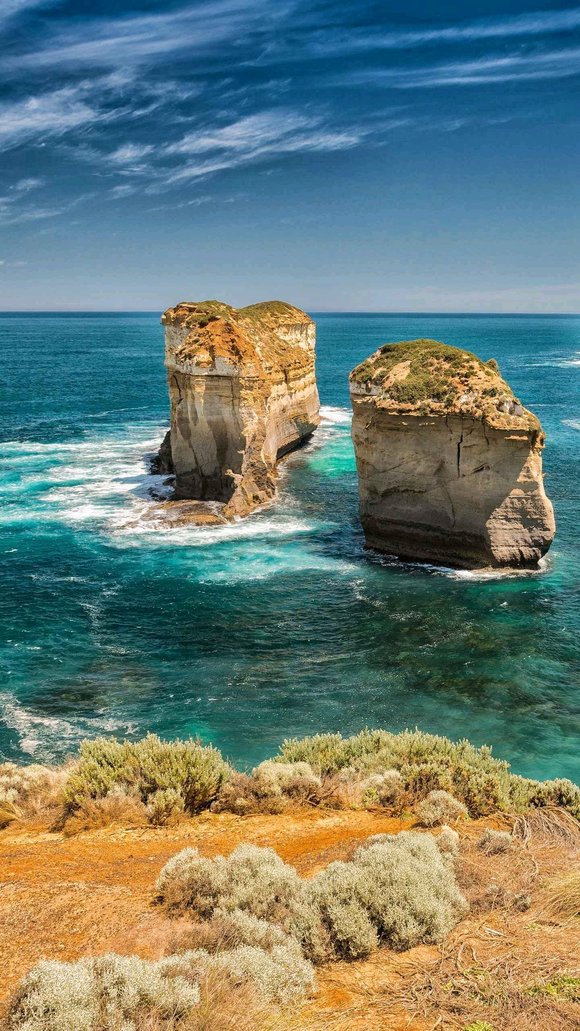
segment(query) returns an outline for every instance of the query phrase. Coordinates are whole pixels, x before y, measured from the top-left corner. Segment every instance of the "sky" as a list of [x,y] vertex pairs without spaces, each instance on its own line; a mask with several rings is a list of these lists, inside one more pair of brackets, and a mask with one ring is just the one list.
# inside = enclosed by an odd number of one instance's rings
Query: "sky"
[[0,310],[160,310],[179,301],[217,297],[237,306],[278,297],[311,311],[580,312],[580,6],[525,0],[145,0],[0,0]]

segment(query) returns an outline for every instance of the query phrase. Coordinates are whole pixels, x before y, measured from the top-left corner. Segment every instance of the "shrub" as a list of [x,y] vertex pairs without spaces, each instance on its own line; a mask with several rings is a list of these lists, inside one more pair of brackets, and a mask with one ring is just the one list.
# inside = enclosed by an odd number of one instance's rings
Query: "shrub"
[[417,814],[424,825],[430,827],[468,817],[467,809],[463,804],[446,791],[438,790],[429,793],[425,799],[420,802],[417,808]]
[[56,802],[68,773],[66,767],[55,769],[39,765],[21,766],[11,762],[0,763],[0,828],[28,813],[37,811]]
[[[215,798],[230,769],[216,749],[210,746],[204,746],[194,740],[165,742],[154,735],[150,735],[135,743],[102,738],[83,742],[80,751],[80,761],[70,774],[66,787],[65,798],[71,812],[87,800],[103,798],[119,788],[135,796],[146,805],[160,792],[174,791],[173,798],[179,796],[183,809],[191,814],[208,806]],[[157,803],[152,800],[153,811],[160,811]],[[169,797],[165,794],[161,804],[167,803]]]
[[288,944],[289,938],[281,928],[265,920],[260,919],[239,909],[228,912],[217,910],[212,918],[206,921],[197,921],[184,928],[173,937],[169,946],[169,953],[179,953],[187,951],[204,950],[210,954],[233,949],[241,945],[250,945],[270,951],[274,946]]
[[284,1005],[301,1000],[314,989],[314,971],[312,965],[303,956],[297,943],[289,941],[281,945],[275,945],[268,951],[254,946],[244,945],[212,955],[202,950],[184,953],[159,961],[164,972],[194,980],[198,982],[209,973],[218,972],[238,988],[250,983],[255,990],[261,1002]]
[[554,922],[565,922],[574,918],[580,917],[580,869],[572,869],[568,872],[552,878],[543,887],[541,895],[541,912],[543,917]]
[[252,777],[257,793],[266,796],[278,796],[287,795],[291,797],[306,800],[315,795],[321,787],[321,779],[313,771],[311,766],[306,762],[278,763],[268,759],[253,770]]
[[363,780],[361,786],[363,793],[363,804],[368,805],[377,804],[385,806],[394,804],[403,792],[404,784],[401,774],[396,770],[388,770],[383,773],[373,774]]
[[225,782],[220,791],[219,796],[212,806],[213,811],[228,811],[243,814],[261,812],[278,813],[283,811],[291,801],[302,803],[319,802],[322,784],[321,780],[306,762],[288,763],[279,763],[268,759],[255,768],[250,776],[242,773],[234,773],[229,780]]
[[436,840],[437,845],[441,853],[445,856],[450,856],[453,860],[459,853],[459,834],[453,829],[446,825],[442,825],[440,833]]
[[279,921],[288,911],[291,903],[301,892],[301,881],[295,869],[283,862],[273,849],[244,844],[239,846],[227,858],[222,856],[211,859],[201,857],[196,849],[185,849],[169,860],[159,875],[157,889],[168,909],[175,911],[192,911],[202,918],[211,918],[217,911],[228,912],[238,909],[262,919]]
[[[368,955],[382,943],[396,949],[405,949],[422,942],[440,941],[467,911],[467,904],[457,887],[453,870],[438,848],[436,840],[430,835],[413,832],[403,832],[396,835],[378,835],[370,839],[356,851],[351,862],[334,862],[305,884],[305,897],[318,912],[323,927],[327,933],[327,956],[354,958]],[[312,928],[317,938],[312,942],[305,935],[304,946],[306,954],[320,963],[320,934],[313,923]]]
[[511,848],[512,842],[512,837],[510,833],[502,831],[497,831],[487,827],[477,841],[477,848],[489,855],[493,855],[507,852]]
[[23,978],[10,1008],[7,1020],[8,1031],[121,1031],[135,1031],[138,1017],[145,1014],[169,1023],[185,1014],[199,1003],[199,988],[180,975],[167,976],[163,961],[149,962],[136,958],[108,954],[97,958],[83,959],[75,963],[62,963],[55,961],[41,961]]
[[491,749],[485,746],[477,748],[465,740],[454,742],[444,737],[406,730],[398,734],[368,729],[346,739],[339,734],[321,734],[301,739],[290,739],[283,743],[276,761],[287,762],[306,761],[319,775],[334,775],[346,768],[369,774],[395,769],[400,772],[407,790],[419,798],[434,790],[447,790],[465,804],[471,817],[483,816],[495,811],[523,812],[531,806],[560,805],[580,819],[580,789],[570,781],[560,780],[542,783],[511,774],[509,763],[492,756]]

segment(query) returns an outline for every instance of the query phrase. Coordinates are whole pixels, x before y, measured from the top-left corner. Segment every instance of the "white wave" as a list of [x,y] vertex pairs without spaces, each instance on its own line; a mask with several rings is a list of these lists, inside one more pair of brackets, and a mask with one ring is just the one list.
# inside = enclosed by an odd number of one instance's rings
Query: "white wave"
[[346,408],[324,405],[320,406],[320,413],[323,423],[329,423],[335,425],[342,425],[349,424],[352,420],[352,412]]
[[121,721],[105,716],[79,718],[72,721],[62,718],[36,715],[19,703],[15,697],[4,692],[0,697],[0,720],[18,735],[20,749],[27,754],[48,762],[63,754],[62,743],[66,742],[67,747],[77,745],[85,738],[99,734],[121,731],[125,734],[135,733],[137,727],[128,721]]
[[481,582],[495,580],[542,576],[552,569],[552,564],[551,560],[547,555],[539,560],[537,569],[529,569],[501,568],[496,569],[464,570],[445,570],[446,574],[454,579],[477,582]]
[[565,425],[575,430],[580,431],[580,419],[565,419],[561,422]]

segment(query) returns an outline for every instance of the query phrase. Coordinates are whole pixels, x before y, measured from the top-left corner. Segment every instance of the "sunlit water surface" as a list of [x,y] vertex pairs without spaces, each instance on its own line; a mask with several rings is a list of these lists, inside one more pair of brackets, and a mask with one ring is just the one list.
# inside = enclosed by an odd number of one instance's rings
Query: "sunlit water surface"
[[[155,514],[149,491],[162,480],[148,475],[148,457],[168,426],[162,331],[156,315],[4,316],[0,317],[0,554],[1,558],[0,757],[46,760],[65,756],[87,735],[110,733],[138,736],[150,729],[168,737],[194,735],[215,743],[234,761],[248,765],[273,752],[284,737],[334,729],[353,733],[366,725],[400,729],[408,726],[489,743],[521,773],[538,776],[577,776],[580,603],[580,558],[576,544],[580,505],[580,317],[318,315],[318,376],[324,419],[311,444],[285,462],[278,503],[239,524],[218,529],[168,528]],[[348,370],[382,343],[428,335],[497,359],[514,390],[541,418],[549,438],[545,453],[546,485],[557,511],[558,535],[542,574],[486,577],[404,564],[365,552],[357,515],[357,496],[347,391]]]

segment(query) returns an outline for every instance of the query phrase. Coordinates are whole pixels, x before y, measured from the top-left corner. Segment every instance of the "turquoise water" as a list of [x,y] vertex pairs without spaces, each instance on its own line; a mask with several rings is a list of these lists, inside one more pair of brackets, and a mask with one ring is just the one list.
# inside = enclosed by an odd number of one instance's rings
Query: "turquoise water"
[[[85,736],[105,732],[139,735],[150,729],[167,736],[201,735],[239,763],[253,763],[274,750],[284,736],[339,729],[351,733],[367,725],[397,729],[412,726],[493,745],[520,772],[534,776],[578,775],[578,676],[580,669],[580,559],[576,543],[580,504],[580,318],[393,315],[318,315],[318,383],[325,417],[311,444],[286,462],[278,503],[240,524],[220,529],[166,528],[147,492],[161,480],[147,474],[147,460],[168,425],[162,331],[156,315],[0,316],[0,576],[0,756],[31,760],[60,759]],[[469,348],[485,359],[495,355],[514,390],[541,418],[547,432],[546,485],[557,511],[558,535],[542,573],[508,578],[479,576],[399,563],[364,552],[357,516],[356,482],[348,413],[347,372],[380,343],[425,335]]]

